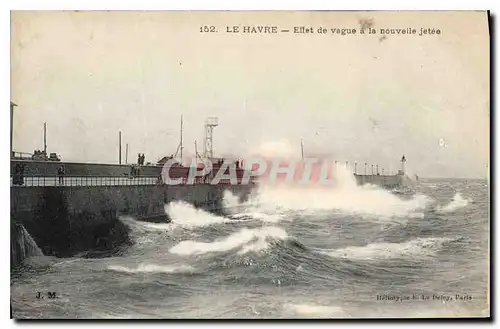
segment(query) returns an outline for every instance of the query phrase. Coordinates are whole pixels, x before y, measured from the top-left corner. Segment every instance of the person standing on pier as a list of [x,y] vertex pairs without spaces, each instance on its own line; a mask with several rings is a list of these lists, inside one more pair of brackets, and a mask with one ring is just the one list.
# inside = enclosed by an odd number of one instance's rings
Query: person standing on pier
[[24,185],[24,179],[25,165],[26,164],[22,163],[20,165],[20,185]]
[[58,169],[57,173],[58,175],[59,184],[61,184],[62,185],[64,180],[63,179],[63,178],[65,174],[65,170],[64,165],[61,165]]
[[14,168],[13,179],[12,181],[13,185],[19,185],[20,183],[20,165],[16,163],[15,167]]
[[25,165],[21,163],[19,163],[15,165],[13,177],[13,185],[24,185],[24,177]]
[[140,154],[139,152],[138,157],[138,165],[144,165],[145,158],[144,154]]

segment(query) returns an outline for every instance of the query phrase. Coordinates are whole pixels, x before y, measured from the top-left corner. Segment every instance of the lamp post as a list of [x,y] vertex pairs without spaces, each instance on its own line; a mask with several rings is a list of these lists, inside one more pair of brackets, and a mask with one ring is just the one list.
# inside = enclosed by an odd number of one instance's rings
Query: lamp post
[[13,146],[12,148],[13,142],[13,123],[14,107],[19,106],[11,101],[10,104],[10,158],[12,158],[14,157],[13,150]]

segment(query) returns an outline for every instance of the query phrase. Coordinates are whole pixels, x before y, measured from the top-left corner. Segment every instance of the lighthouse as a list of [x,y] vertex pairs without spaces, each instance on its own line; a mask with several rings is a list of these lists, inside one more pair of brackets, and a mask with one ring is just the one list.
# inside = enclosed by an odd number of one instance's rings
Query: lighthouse
[[398,175],[404,175],[405,173],[405,165],[406,159],[404,155],[403,155],[401,159],[401,168],[398,172]]

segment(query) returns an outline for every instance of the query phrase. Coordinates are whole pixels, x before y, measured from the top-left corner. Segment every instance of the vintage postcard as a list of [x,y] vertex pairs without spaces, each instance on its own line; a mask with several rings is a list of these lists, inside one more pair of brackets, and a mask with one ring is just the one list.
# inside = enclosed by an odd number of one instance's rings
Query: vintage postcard
[[15,11],[11,13],[10,189],[11,193],[11,318],[18,319],[223,319],[490,318],[490,16],[483,11]]

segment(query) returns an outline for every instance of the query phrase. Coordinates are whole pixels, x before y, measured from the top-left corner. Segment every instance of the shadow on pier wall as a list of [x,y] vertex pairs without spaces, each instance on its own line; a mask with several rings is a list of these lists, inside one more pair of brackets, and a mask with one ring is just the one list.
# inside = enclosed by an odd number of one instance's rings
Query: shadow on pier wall
[[32,235],[37,243],[41,248],[45,255],[66,256],[70,256],[72,247],[69,239],[70,231],[67,209],[67,202],[64,195],[61,190],[55,189],[45,189],[34,212],[33,220],[25,223],[25,226]]
[[14,229],[20,225],[24,226],[36,244],[40,248],[44,255],[60,257],[69,257],[81,252],[88,252],[88,256],[104,256],[114,252],[123,244],[131,244],[128,234],[129,230],[127,226],[118,220],[116,209],[110,200],[101,200],[106,203],[108,201],[108,207],[100,209],[100,205],[93,200],[88,201],[96,206],[83,208],[78,211],[71,211],[68,202],[68,194],[66,189],[47,187],[42,189],[37,199],[33,201],[32,211],[10,212],[13,220],[11,232],[11,251],[14,255],[12,259],[13,265],[20,262],[27,255],[22,255],[22,235],[18,233],[19,229]]
[[[159,185],[155,186],[114,186],[80,187],[11,187],[11,225],[22,224],[46,256],[69,257],[85,252],[84,257],[104,257],[119,253],[127,246],[132,243],[129,237],[129,228],[119,219],[119,215],[129,215],[138,220],[162,222],[169,221],[164,209],[165,204],[175,201],[185,201],[205,210],[222,214],[222,203],[224,191],[228,189],[243,200],[254,186],[213,186],[209,185],[187,186],[174,186]],[[19,256],[12,259],[19,262]],[[11,239],[17,239],[13,234]]]

